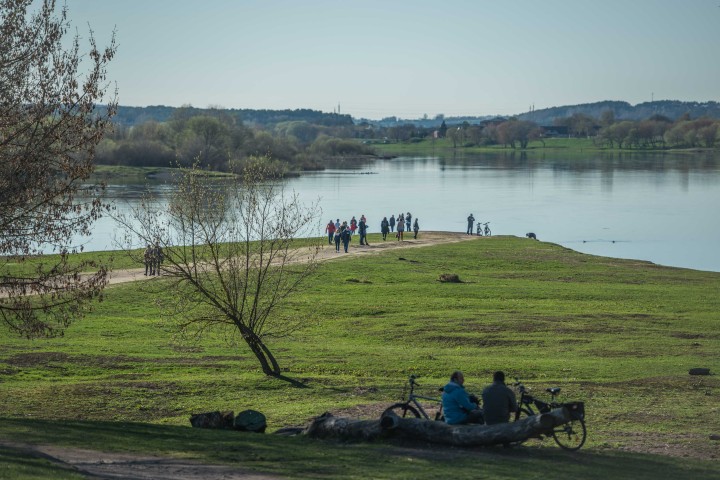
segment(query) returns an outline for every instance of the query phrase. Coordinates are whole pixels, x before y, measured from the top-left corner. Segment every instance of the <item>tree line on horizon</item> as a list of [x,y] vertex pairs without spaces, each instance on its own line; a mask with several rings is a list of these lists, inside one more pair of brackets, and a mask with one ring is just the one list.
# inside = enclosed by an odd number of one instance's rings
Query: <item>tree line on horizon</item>
[[266,167],[280,176],[294,170],[316,170],[324,167],[328,158],[355,158],[375,154],[371,147],[352,140],[355,127],[345,122],[329,125],[321,118],[318,124],[303,120],[282,121],[269,125],[247,125],[230,111],[221,109],[196,109],[186,107],[173,110],[168,120],[163,122],[151,120],[131,126],[116,123],[113,130],[107,134],[98,147],[96,158],[98,164],[134,166],[189,166],[198,162],[204,167],[219,171],[240,172],[250,163],[260,158],[268,158]]
[[331,166],[346,165],[357,160],[377,155],[373,145],[379,143],[417,143],[430,139],[448,139],[454,148],[493,146],[525,149],[533,141],[543,142],[550,137],[592,138],[597,146],[605,148],[649,149],[684,148],[714,148],[720,144],[720,120],[706,117],[693,119],[687,113],[674,120],[658,113],[642,120],[617,120],[612,109],[605,110],[597,118],[580,112],[555,120],[552,125],[543,125],[518,117],[488,119],[475,124],[466,121],[456,124],[443,120],[439,127],[422,127],[410,122],[387,127],[364,122],[357,124],[340,121],[334,124],[324,114],[285,120],[286,116],[278,115],[266,117],[282,120],[275,123],[261,124],[253,122],[246,124],[233,110],[182,108],[173,109],[167,121],[150,120],[130,126],[120,122],[97,147],[97,163],[107,165],[146,166],[188,166],[198,161],[205,167],[219,171],[240,172],[251,162],[263,157],[269,168],[279,176],[298,171],[318,170]]

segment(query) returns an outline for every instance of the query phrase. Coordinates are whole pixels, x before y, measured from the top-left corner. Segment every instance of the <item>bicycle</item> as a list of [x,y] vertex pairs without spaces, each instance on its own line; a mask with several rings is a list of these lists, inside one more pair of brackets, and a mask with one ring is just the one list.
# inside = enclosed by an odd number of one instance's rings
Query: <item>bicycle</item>
[[[406,400],[402,402],[393,404],[382,413],[384,414],[391,411],[397,415],[404,418],[406,417],[423,418],[427,420],[431,420],[430,416],[418,399],[427,400],[437,404],[431,408],[436,411],[432,420],[439,421],[444,421],[444,417],[442,411],[442,399],[414,394],[415,387],[421,385],[415,381],[420,376],[410,375],[408,382],[410,390]],[[442,386],[438,391],[443,391]]]
[[[584,402],[568,402],[562,403],[556,401],[556,397],[562,389],[558,387],[547,388],[546,390],[551,396],[551,400],[549,403],[538,399],[529,394],[525,386],[516,378],[513,385],[518,389],[520,396],[518,407],[514,420],[519,420],[521,414],[532,416],[538,413],[545,413],[549,412],[553,409],[565,407],[569,412],[570,419],[567,423],[554,427],[551,434],[558,446],[566,450],[575,451],[579,449],[584,445],[586,438],[586,427],[584,419]],[[537,411],[533,410],[533,405]]]
[[483,224],[484,226],[484,236],[491,236],[491,230],[489,226],[487,225],[491,222],[487,222]]
[[476,232],[478,236],[491,236],[491,230],[489,226],[488,225],[490,222],[481,223],[483,222],[477,222]]

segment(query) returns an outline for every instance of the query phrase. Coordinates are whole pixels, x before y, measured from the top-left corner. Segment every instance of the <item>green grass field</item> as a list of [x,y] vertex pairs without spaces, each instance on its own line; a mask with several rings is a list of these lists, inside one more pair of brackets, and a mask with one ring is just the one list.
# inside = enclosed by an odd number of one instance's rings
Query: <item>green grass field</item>
[[[323,263],[302,294],[294,296],[277,317],[302,319],[306,326],[292,336],[268,340],[287,375],[308,385],[304,390],[262,375],[250,351],[219,331],[194,344],[178,343],[154,301],[162,280],[110,287],[92,315],[72,326],[62,338],[29,342],[1,333],[0,353],[0,440],[58,444],[105,450],[163,454],[236,465],[253,470],[300,478],[435,478],[448,475],[460,478],[679,478],[719,478],[720,443],[708,437],[720,433],[718,376],[688,376],[689,368],[704,367],[720,372],[720,274],[580,254],[556,245],[511,237],[492,237],[469,242],[390,252]],[[463,369],[468,390],[478,392],[497,368],[520,378],[538,395],[548,386],[562,386],[561,399],[586,401],[588,440],[582,451],[569,455],[550,442],[531,441],[519,448],[454,449],[390,444],[342,444],[304,439],[190,429],[189,414],[207,411],[256,409],[266,414],[270,429],[301,424],[326,411],[356,417],[374,417],[401,396],[408,374],[420,374],[425,393],[434,395],[453,369]],[[23,478],[22,469],[37,471],[36,478],[57,478],[43,473],[48,465],[7,448],[0,448],[0,463],[10,462],[5,478]],[[441,273],[459,274],[462,284],[439,283]],[[370,244],[383,241],[370,234]]]

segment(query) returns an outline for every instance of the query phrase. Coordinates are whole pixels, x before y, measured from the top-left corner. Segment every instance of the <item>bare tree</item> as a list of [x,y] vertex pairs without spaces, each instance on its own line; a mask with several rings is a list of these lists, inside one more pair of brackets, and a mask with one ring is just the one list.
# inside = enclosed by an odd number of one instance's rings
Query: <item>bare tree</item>
[[[74,250],[71,238],[77,234],[89,234],[92,222],[100,216],[104,207],[100,199],[101,188],[83,188],[94,168],[93,159],[96,147],[108,127],[117,103],[113,97],[101,110],[96,109],[96,102],[106,99],[106,67],[115,54],[114,35],[109,47],[99,50],[90,31],[89,52],[80,54],[80,42],[77,35],[69,48],[63,47],[63,39],[69,27],[65,8],[56,13],[55,0],[45,0],[38,4],[32,0],[1,0],[0,5],[0,318],[12,330],[28,337],[58,334],[88,308],[87,300],[98,296],[106,282],[106,269],[92,264],[70,261]],[[62,253],[55,262],[47,259],[25,262],[26,258],[51,249]],[[96,266],[96,273],[82,276],[78,273]],[[81,59],[88,71],[80,71]],[[34,12],[28,10],[34,3],[36,8]]]
[[282,378],[280,365],[268,346],[267,339],[273,336],[287,335],[306,323],[306,319],[282,318],[277,315],[277,308],[292,294],[298,291],[303,281],[315,270],[320,241],[306,237],[319,229],[317,205],[303,206],[296,194],[287,195],[280,183],[265,180],[268,172],[262,165],[268,159],[256,159],[239,180],[212,181],[196,167],[179,170],[168,205],[148,201],[127,215],[120,215],[117,220],[126,227],[125,250],[140,257],[132,247],[137,238],[155,254],[162,252],[161,274],[164,280],[159,282],[148,282],[147,288],[156,289],[163,308],[184,337],[198,338],[211,329],[220,329],[232,339],[241,338],[255,355],[265,374]]

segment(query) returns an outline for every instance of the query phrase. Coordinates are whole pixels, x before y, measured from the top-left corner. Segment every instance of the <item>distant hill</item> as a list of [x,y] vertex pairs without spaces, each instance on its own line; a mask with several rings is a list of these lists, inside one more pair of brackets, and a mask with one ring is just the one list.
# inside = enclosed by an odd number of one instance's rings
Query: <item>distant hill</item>
[[[323,112],[309,109],[279,110],[231,109],[225,109],[220,112],[242,121],[246,125],[252,125],[267,126],[289,121],[305,121],[317,125],[334,126],[353,125],[353,118],[349,115]],[[135,107],[129,106],[118,106],[118,111],[113,120],[117,124],[125,126],[132,126],[144,123],[148,121],[165,122],[169,120],[178,107],[162,106]],[[186,110],[188,115],[216,114],[217,110],[188,107],[180,107]]]
[[517,115],[519,119],[532,121],[542,125],[552,125],[555,119],[569,117],[577,113],[581,113],[599,119],[604,112],[609,110],[613,112],[616,120],[642,120],[657,114],[665,116],[673,120],[687,114],[693,119],[703,117],[720,118],[720,103],[712,101],[706,102],[687,102],[671,100],[658,101],[641,103],[634,106],[627,102],[619,101],[606,101],[584,104],[546,108]]
[[[520,119],[533,121],[541,125],[552,125],[556,119],[569,117],[576,113],[580,113],[599,119],[603,113],[609,110],[613,112],[616,120],[642,120],[657,114],[665,116],[673,120],[687,114],[693,119],[707,117],[720,119],[720,103],[712,101],[704,102],[687,102],[671,100],[663,100],[633,105],[623,101],[605,101],[583,104],[553,107],[522,113],[515,116]],[[493,116],[436,117],[432,118],[404,119],[395,117],[388,117],[381,120],[355,119],[346,114],[326,113],[312,109],[278,110],[236,109],[226,109],[221,112],[237,119],[247,126],[269,126],[288,121],[305,121],[312,124],[330,126],[346,126],[365,123],[376,126],[387,127],[410,124],[420,127],[430,128],[439,127],[443,120],[449,125],[456,125],[464,123],[477,124],[497,117]],[[133,126],[150,121],[167,122],[179,107],[159,106],[135,107],[128,106],[120,106],[113,122],[126,126]],[[188,107],[180,107],[187,110],[187,115],[217,114],[217,110]]]

